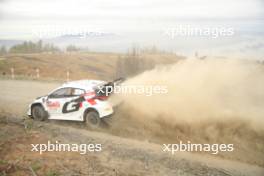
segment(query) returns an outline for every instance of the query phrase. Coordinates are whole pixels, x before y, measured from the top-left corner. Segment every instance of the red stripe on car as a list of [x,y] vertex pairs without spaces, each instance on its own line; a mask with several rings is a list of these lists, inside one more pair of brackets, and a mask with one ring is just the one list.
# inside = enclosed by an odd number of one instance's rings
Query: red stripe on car
[[92,105],[95,105],[96,103],[97,102],[93,99],[89,99],[86,101]]

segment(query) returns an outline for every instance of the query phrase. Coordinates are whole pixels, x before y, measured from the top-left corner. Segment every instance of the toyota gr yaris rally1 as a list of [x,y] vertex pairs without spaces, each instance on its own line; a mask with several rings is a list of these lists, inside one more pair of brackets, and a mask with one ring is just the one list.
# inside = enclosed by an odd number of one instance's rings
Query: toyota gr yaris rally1
[[113,82],[108,82],[97,80],[80,80],[66,83],[54,90],[46,96],[39,97],[32,102],[29,106],[27,114],[31,117],[37,120],[53,119],[60,120],[65,120],[82,121],[86,123],[91,126],[98,126],[102,118],[107,117],[113,114],[113,108],[108,100],[108,94],[105,94],[107,88],[114,86]]

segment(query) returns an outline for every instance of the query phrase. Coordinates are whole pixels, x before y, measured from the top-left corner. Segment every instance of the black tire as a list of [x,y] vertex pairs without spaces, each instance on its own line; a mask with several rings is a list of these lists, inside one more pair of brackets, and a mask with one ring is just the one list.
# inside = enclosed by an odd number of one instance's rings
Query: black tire
[[32,116],[34,120],[43,121],[47,118],[47,114],[43,107],[40,105],[36,105],[32,107],[31,112]]
[[100,126],[101,120],[98,113],[95,111],[87,111],[89,112],[85,113],[85,121],[86,125],[92,128],[98,128]]

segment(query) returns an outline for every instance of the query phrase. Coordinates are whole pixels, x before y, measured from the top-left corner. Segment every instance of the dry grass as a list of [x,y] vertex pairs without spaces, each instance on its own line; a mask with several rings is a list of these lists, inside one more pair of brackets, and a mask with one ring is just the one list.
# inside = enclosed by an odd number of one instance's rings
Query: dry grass
[[[4,56],[0,61],[0,71],[1,77],[10,77],[11,72],[10,69],[14,67],[16,78],[23,79],[36,79],[36,68],[39,68],[40,72],[40,79],[57,80],[67,80],[67,71],[70,71],[70,80],[87,79],[98,79],[111,80],[115,78],[116,72],[116,63],[121,54],[107,53],[75,53],[67,54],[63,53],[55,54],[47,54],[43,53],[41,54],[12,54]],[[161,55],[155,54],[157,55],[144,55],[143,57],[146,59],[152,59],[155,63],[160,64],[166,64],[171,63],[177,61],[180,57],[175,55],[165,54]]]

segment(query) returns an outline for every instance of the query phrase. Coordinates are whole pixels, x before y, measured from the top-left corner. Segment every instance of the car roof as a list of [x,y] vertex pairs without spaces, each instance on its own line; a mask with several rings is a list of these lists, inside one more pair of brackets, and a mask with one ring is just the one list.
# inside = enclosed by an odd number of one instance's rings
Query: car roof
[[107,82],[100,80],[79,80],[77,81],[73,81],[65,83],[61,86],[61,88],[66,87],[71,87],[75,88],[84,89],[85,91],[89,91],[93,90],[94,87],[100,85],[107,83]]

